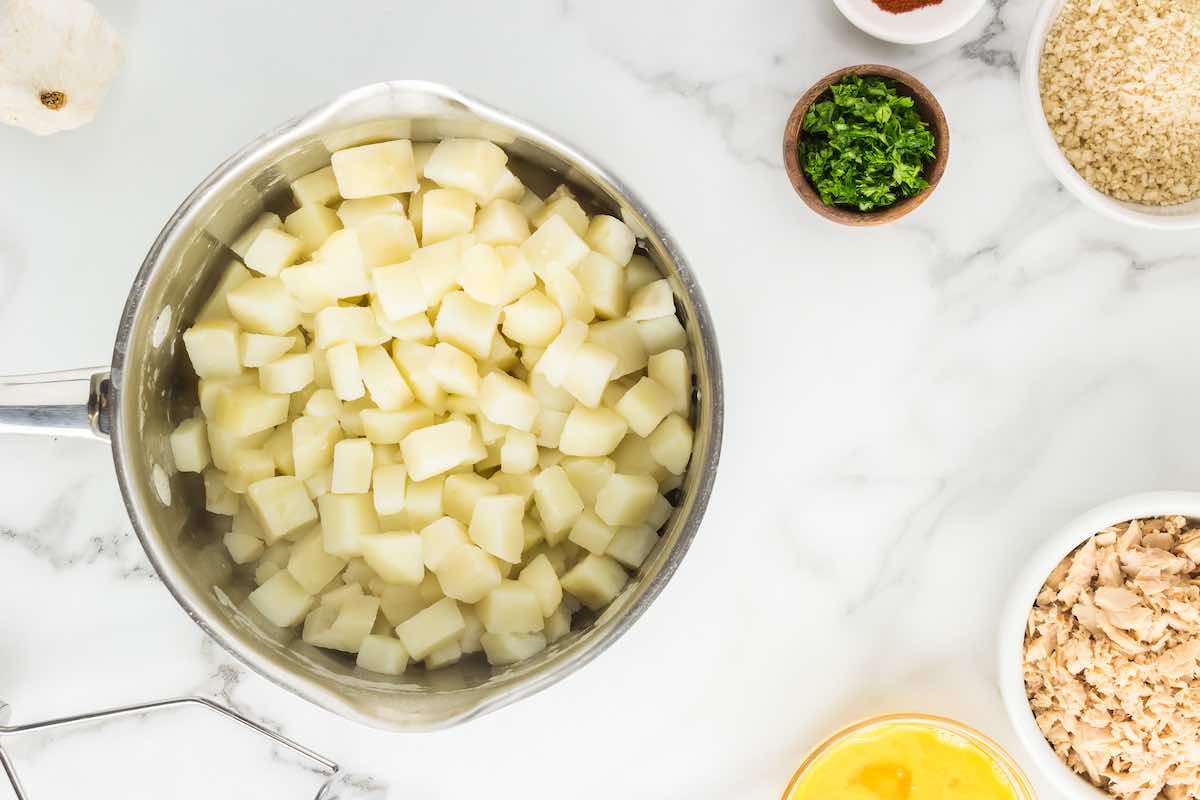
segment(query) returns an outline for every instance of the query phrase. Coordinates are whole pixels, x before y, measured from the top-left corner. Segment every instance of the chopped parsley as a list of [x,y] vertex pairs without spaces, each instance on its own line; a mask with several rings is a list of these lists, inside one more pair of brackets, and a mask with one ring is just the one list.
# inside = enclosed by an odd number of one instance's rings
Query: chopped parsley
[[912,98],[898,94],[890,81],[881,77],[850,75],[833,85],[806,112],[798,146],[801,166],[826,204],[850,206],[866,211],[882,208],[918,193],[929,185],[922,176],[925,168],[934,158],[934,137],[927,124],[914,109]]

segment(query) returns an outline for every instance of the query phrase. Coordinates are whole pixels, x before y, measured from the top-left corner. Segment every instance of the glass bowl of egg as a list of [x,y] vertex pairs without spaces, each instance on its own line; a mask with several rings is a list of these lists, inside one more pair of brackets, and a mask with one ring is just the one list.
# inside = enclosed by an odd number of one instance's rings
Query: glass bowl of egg
[[1035,800],[1034,790],[1016,762],[996,742],[967,726],[947,718],[918,714],[893,714],[868,718],[841,729],[819,744],[804,760],[789,783],[782,800],[947,800],[952,797],[974,800]]

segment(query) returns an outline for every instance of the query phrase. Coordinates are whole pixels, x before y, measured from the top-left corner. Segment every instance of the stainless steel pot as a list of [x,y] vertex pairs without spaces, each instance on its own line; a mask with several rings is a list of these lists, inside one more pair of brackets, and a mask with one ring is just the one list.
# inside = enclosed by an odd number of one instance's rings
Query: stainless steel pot
[[[572,147],[521,121],[447,88],[423,82],[396,81],[359,88],[260,137],[217,168],[179,207],[154,243],[130,291],[115,342],[111,368],[0,379],[0,432],[87,436],[111,441],[118,479],[132,523],[154,567],[184,610],[210,635],[247,666],[282,687],[341,716],[388,730],[425,730],[457,724],[521,699],[567,676],[606,649],[643,613],[678,567],[696,532],[711,492],[721,446],[723,410],[722,379],[712,322],[697,283],[675,243],[628,187]],[[394,680],[355,669],[353,660],[303,644],[293,633],[270,626],[244,602],[253,585],[244,573],[233,569],[211,519],[204,512],[197,476],[174,471],[167,436],[176,423],[192,414],[196,384],[179,339],[231,256],[227,246],[259,212],[286,204],[290,181],[328,163],[331,150],[384,138],[440,139],[449,136],[485,137],[509,151],[512,169],[531,187],[543,193],[566,181],[592,209],[622,216],[638,231],[645,249],[669,277],[690,339],[696,376],[695,449],[676,510],[654,554],[609,608],[533,659],[503,669],[470,662],[430,673],[414,670]]]

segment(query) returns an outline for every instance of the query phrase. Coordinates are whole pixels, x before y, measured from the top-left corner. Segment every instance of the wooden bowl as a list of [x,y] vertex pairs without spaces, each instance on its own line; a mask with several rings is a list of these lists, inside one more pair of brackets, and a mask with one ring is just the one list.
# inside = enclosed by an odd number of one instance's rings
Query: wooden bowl
[[[832,221],[849,226],[868,226],[892,222],[908,214],[924,202],[936,188],[945,170],[949,155],[949,128],[942,108],[928,88],[908,73],[886,65],[865,64],[843,68],[827,75],[811,87],[797,102],[786,124],[783,141],[784,164],[791,184],[801,198],[813,211]],[[913,97],[915,110],[928,124],[934,136],[934,160],[926,166],[923,176],[929,185],[916,195],[899,200],[890,206],[865,212],[845,206],[832,206],[825,204],[799,163],[798,144],[804,117],[811,105],[834,84],[850,74],[884,77],[893,81],[899,94]]]

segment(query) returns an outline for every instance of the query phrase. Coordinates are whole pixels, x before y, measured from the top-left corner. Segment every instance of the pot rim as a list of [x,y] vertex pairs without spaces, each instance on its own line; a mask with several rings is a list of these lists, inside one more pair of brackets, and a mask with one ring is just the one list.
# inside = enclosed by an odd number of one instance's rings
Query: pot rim
[[[692,543],[711,495],[722,445],[724,397],[720,360],[711,315],[686,259],[669,233],[632,190],[607,170],[569,144],[524,121],[441,84],[423,81],[403,80],[369,84],[347,92],[260,135],[220,164],[188,195],[164,225],[134,279],[120,319],[112,360],[111,402],[113,407],[111,441],[117,478],[131,523],[148,557],[170,593],[195,623],[238,661],[277,686],[338,715],[368,726],[389,731],[434,730],[464,723],[547,688],[591,661],[624,634],[662,591]],[[210,196],[241,167],[264,150],[301,139],[379,95],[403,92],[422,94],[463,109],[484,121],[504,126],[583,170],[637,213],[674,264],[678,278],[695,306],[692,320],[704,345],[704,360],[710,379],[705,398],[711,413],[709,446],[693,469],[699,471],[693,503],[670,554],[657,573],[646,576],[639,596],[621,616],[606,622],[602,640],[594,646],[574,648],[557,662],[503,687],[479,687],[478,699],[445,713],[418,720],[384,716],[355,701],[351,693],[333,689],[304,672],[261,657],[253,647],[243,646],[224,616],[211,618],[196,607],[192,591],[171,578],[170,558],[151,529],[146,493],[134,472],[127,448],[123,385],[129,337],[144,315],[159,311],[143,307],[144,292],[152,277],[164,265],[160,257],[176,245],[187,225],[207,207]]]

